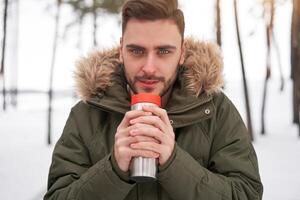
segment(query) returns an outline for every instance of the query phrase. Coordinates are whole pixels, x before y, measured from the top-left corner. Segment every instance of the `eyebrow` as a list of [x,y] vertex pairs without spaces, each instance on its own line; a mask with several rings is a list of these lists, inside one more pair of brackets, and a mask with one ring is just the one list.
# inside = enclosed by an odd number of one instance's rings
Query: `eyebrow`
[[126,45],[126,48],[133,49],[137,49],[135,48],[139,49],[143,49],[144,51],[145,48],[141,46],[133,44],[130,44]]
[[[173,50],[177,49],[176,46],[170,45],[163,45],[159,46],[156,46],[155,49],[173,49]],[[129,44],[125,46],[127,47],[125,48],[127,48],[131,49],[136,48],[144,50],[147,49],[143,47],[135,44]]]

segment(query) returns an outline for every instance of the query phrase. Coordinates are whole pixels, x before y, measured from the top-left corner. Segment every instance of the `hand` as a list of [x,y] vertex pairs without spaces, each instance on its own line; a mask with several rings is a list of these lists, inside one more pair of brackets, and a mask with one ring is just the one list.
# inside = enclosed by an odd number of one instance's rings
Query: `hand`
[[[159,153],[159,164],[162,165],[168,160],[172,153],[174,149],[175,141],[175,135],[173,131],[173,127],[171,125],[166,111],[158,107],[146,107],[142,107],[144,112],[150,112],[154,115],[143,115],[129,121],[135,128],[129,131],[131,136],[135,137],[140,136],[154,137],[159,143],[151,141],[139,141],[134,143],[129,146],[132,148],[138,150],[142,150]],[[146,128],[145,125],[149,125]]]
[[[128,171],[131,159],[138,156],[154,158],[158,158],[159,154],[154,152],[150,150],[142,149],[134,149],[129,146],[133,143],[144,142],[158,143],[156,142],[158,141],[151,137],[143,136],[132,136],[129,134],[131,130],[137,129],[138,124],[131,126],[130,121],[131,120],[139,117],[152,115],[152,113],[150,112],[145,112],[141,110],[137,111],[137,110],[133,111],[130,111],[126,113],[122,121],[118,127],[115,136],[114,153],[116,161],[120,169],[125,172]],[[144,127],[150,127],[148,126],[150,125],[146,126]]]

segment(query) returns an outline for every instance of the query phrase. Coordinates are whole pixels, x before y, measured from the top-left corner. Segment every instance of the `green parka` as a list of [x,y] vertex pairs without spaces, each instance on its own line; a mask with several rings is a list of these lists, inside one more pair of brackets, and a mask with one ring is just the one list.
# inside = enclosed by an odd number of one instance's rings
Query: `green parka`
[[211,44],[199,42],[189,39],[187,43],[187,51],[185,63],[180,69],[170,97],[165,108],[175,132],[176,144],[172,156],[163,166],[159,166],[157,174],[157,181],[148,183],[134,183],[129,180],[128,175],[119,169],[112,152],[115,132],[125,113],[130,110],[130,97],[126,88],[126,83],[118,62],[118,52],[117,48],[107,51],[94,53],[78,62],[75,76],[79,93],[82,101],[73,107],[71,111],[62,134],[55,147],[49,174],[48,185],[48,191],[43,199],[47,200],[160,200],[247,200],[261,199],[263,189],[259,174],[256,155],[248,135],[247,130],[238,112],[232,103],[220,90],[222,83],[222,60],[218,48]]

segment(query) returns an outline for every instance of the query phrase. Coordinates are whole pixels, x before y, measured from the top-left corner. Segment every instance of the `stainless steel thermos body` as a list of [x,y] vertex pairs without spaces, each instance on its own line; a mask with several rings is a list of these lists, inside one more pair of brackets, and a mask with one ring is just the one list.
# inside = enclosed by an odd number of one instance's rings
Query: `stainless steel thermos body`
[[[130,178],[135,181],[137,182],[141,182],[152,181],[156,179],[157,165],[157,159],[153,158],[137,157],[136,157],[131,160],[130,169]],[[152,104],[150,99],[149,101],[151,102],[142,102],[136,101],[132,102],[131,109],[132,110],[142,110],[143,105],[144,106],[159,106],[157,102],[155,100]],[[159,99],[159,105],[160,103],[160,98],[158,95]],[[142,101],[148,101],[146,100],[148,99],[144,100]]]

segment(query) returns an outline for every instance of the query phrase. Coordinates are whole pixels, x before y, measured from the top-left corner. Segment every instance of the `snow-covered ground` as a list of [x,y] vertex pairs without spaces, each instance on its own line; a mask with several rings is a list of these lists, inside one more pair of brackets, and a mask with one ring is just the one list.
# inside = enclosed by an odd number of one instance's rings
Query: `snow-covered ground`
[[[266,118],[266,134],[262,136],[260,133],[261,129],[261,125],[260,121],[261,115],[262,89],[262,82],[249,82],[253,128],[255,141],[253,143],[256,150],[259,162],[259,167],[262,180],[264,187],[264,200],[300,200],[300,192],[299,188],[300,184],[300,137],[298,134],[298,127],[292,123],[292,97],[291,93],[292,89],[291,80],[286,80],[286,87],[284,91],[280,93],[279,90],[279,80],[271,80],[269,84],[269,92],[267,97]],[[245,119],[245,110],[243,94],[243,90],[240,83],[229,82],[226,92],[241,112],[243,118]]]
[[[289,78],[289,29],[291,4],[289,0],[279,7],[275,20],[275,36],[282,36],[278,39],[282,57],[283,71],[286,83],[286,88],[281,94],[279,90],[278,66],[273,51],[272,53],[272,78],[269,84],[269,93],[267,98],[266,117],[266,135],[260,136],[260,117],[265,61],[265,32],[263,20],[253,17],[261,14],[261,8],[255,3],[260,1],[245,0],[240,2],[240,22],[244,48],[245,65],[249,81],[250,98],[254,135],[255,139],[254,144],[258,156],[260,171],[264,187],[264,200],[300,200],[300,138],[298,134],[298,127],[292,123],[292,86]],[[37,200],[41,199],[46,190],[47,176],[54,144],[49,147],[46,143],[47,95],[35,94],[20,94],[17,109],[10,107],[6,112],[0,111],[0,200]],[[46,10],[47,5],[53,4],[54,0],[44,1],[29,0],[20,2],[20,17],[19,52],[12,48],[8,49],[7,66],[12,66],[16,64],[16,55],[19,59],[19,88],[26,89],[47,90],[50,66],[54,21],[54,10]],[[225,67],[224,71],[226,83],[225,92],[233,101],[245,120],[245,109],[240,66],[236,43],[232,5],[232,1],[223,1],[222,7],[223,41],[224,59]],[[65,40],[59,39],[58,54],[55,71],[54,88],[60,90],[72,90],[72,73],[75,61],[79,55],[87,53],[90,49],[91,37],[89,25],[83,25],[83,47],[81,51],[76,49],[77,35],[78,28],[73,27]],[[213,16],[211,10],[214,1],[196,0],[181,0],[180,3],[185,13],[186,21],[186,35],[208,40],[213,40]],[[53,128],[52,134],[53,144],[59,138],[71,107],[78,101],[70,97],[55,97]],[[120,32],[116,18],[103,14],[100,21],[99,48],[105,48],[117,43]],[[14,79],[12,67],[7,67],[7,85],[9,86]],[[63,14],[63,24],[69,22],[71,10],[65,8]],[[8,41],[9,48],[14,42],[13,34],[8,34]],[[249,33],[255,29],[255,34],[250,37]],[[14,32],[13,27],[9,27],[10,33]],[[252,15],[248,12],[252,7]],[[0,105],[3,101],[0,97]],[[88,18],[86,24],[90,23]]]

